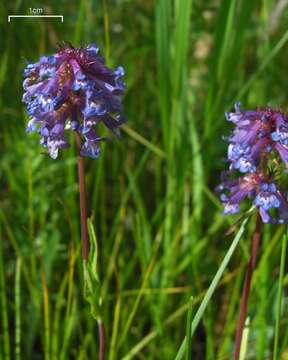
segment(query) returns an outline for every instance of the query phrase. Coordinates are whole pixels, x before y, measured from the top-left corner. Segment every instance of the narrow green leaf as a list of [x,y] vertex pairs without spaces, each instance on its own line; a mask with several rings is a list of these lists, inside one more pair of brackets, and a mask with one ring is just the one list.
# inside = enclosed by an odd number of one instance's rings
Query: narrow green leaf
[[[61,311],[62,307],[66,306],[66,300],[64,292],[66,291],[68,280],[68,272],[66,272],[64,276],[57,294],[53,323],[53,327],[51,335],[52,335],[51,344],[51,359],[54,360],[58,360],[59,354],[59,340],[60,336],[59,331],[59,327],[61,324]],[[64,322],[66,321],[67,324],[67,321],[65,318]]]
[[5,360],[9,360],[11,359],[10,354],[10,336],[9,332],[8,311],[6,293],[6,289],[4,273],[3,254],[2,241],[0,241],[0,295],[1,317],[1,322],[3,334],[4,348],[4,358]]
[[[190,336],[192,337],[200,321],[215,290],[235,250],[237,246],[244,231],[246,223],[247,223],[248,219],[245,219],[242,223],[230,247],[227,252],[214,278],[213,279],[211,284],[203,300],[200,305],[198,310],[192,322],[191,327],[191,332]],[[182,359],[185,353],[187,345],[187,341],[186,337],[185,337],[176,355],[175,360],[179,360]]]
[[283,290],[284,280],[285,264],[286,260],[287,244],[287,233],[283,236],[282,240],[281,257],[280,263],[279,282],[278,288],[277,303],[277,312],[275,325],[274,344],[273,356],[273,360],[275,360],[279,359],[278,353],[280,328],[282,300]]
[[83,291],[85,300],[90,304],[90,312],[95,320],[100,320],[101,318],[100,308],[101,304],[100,285],[97,269],[98,251],[96,235],[94,229],[92,221],[89,219],[87,219],[88,231],[89,232],[90,246],[89,258],[87,261],[83,261],[84,288]]
[[192,5],[192,0],[183,0],[179,1],[175,1],[175,14],[176,12],[175,21],[175,38],[174,61],[173,84],[173,88],[174,96],[176,97],[180,96],[182,88],[182,84],[185,76],[187,60],[187,55],[189,39],[190,31],[189,33],[190,24],[190,20]]
[[280,39],[275,46],[263,60],[259,67],[240,90],[236,96],[233,102],[235,102],[242,98],[243,96],[247,91],[255,80],[264,69],[268,66],[271,61],[278,53],[287,42],[288,40],[288,30],[287,30]]
[[171,0],[156,0],[155,5],[155,21],[156,29],[155,27],[157,55],[157,70],[159,93],[158,91],[163,134],[165,147],[168,145],[169,140],[170,126],[169,121],[171,104],[170,103],[171,82],[170,79],[170,64],[171,60],[170,49],[170,41],[171,35],[170,26],[172,9]]
[[124,124],[121,128],[122,129],[132,138],[140,143],[148,149],[153,152],[158,156],[165,159],[166,155],[164,151],[149,141],[141,135],[134,130],[128,126]]
[[20,296],[21,292],[21,259],[17,258],[16,264],[15,279],[15,358],[16,360],[20,360],[21,358],[21,300]]
[[193,299],[193,296],[191,296],[190,299],[190,304],[187,315],[186,330],[187,345],[186,350],[186,360],[190,360],[191,358],[192,343],[192,339],[190,335],[191,331],[192,317]]
[[251,318],[247,317],[245,323],[245,328],[244,326],[243,332],[241,344],[239,358],[239,360],[245,360],[246,358],[247,353],[249,336],[250,330],[250,319]]

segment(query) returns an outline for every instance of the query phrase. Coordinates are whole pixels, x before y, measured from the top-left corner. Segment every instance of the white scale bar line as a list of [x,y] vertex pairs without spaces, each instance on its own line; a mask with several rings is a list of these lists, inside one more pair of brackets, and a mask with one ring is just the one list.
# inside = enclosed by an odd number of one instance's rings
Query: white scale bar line
[[42,18],[48,17],[46,18],[61,18],[61,21],[63,24],[64,20],[64,16],[62,15],[9,15],[8,18],[8,22],[10,22],[11,18],[31,18],[35,17]]

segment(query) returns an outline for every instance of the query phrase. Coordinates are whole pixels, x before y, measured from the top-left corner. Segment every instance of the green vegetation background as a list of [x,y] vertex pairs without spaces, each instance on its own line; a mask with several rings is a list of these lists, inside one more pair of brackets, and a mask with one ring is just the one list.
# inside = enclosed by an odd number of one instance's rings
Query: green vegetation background
[[[1,151],[0,182],[0,359],[97,359],[97,325],[89,313],[89,306],[83,299],[82,264],[79,249],[80,239],[77,176],[74,145],[54,160],[42,154],[38,136],[25,134],[26,115],[22,101],[22,72],[27,60],[35,63],[41,54],[54,53],[57,42],[67,39],[76,46],[97,42],[111,67],[122,64],[126,71],[127,92],[124,101],[128,121],[122,132],[122,139],[101,144],[101,158],[96,161],[86,159],[89,210],[96,233],[99,250],[98,270],[103,300],[102,309],[107,332],[108,359],[173,359],[186,333],[186,316],[193,295],[192,318],[233,239],[233,233],[239,225],[227,232],[240,216],[223,218],[220,204],[213,191],[225,166],[226,145],[221,136],[229,134],[231,127],[224,119],[224,113],[239,99],[245,108],[266,105],[288,107],[287,1],[255,0],[123,0],[19,1],[10,2],[2,0],[0,4],[0,147]],[[231,359],[242,283],[250,248],[250,237],[253,226],[253,217],[211,300],[192,340],[192,359]],[[284,226],[265,226],[249,307],[250,323],[247,359],[271,359],[272,353],[281,242]],[[7,14],[27,14],[30,7],[44,6],[46,14],[60,14],[64,16],[64,24],[56,19],[17,19],[7,22]],[[280,359],[288,359],[287,294],[283,291],[283,305],[280,330]]]

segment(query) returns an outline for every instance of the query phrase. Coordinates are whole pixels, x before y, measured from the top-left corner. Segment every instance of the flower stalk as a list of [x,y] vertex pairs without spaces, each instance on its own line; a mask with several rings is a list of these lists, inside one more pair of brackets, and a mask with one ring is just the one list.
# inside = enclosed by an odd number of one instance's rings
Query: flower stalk
[[81,230],[82,257],[83,260],[86,261],[88,260],[89,252],[89,240],[87,222],[87,211],[86,196],[85,177],[84,158],[80,155],[81,147],[81,142],[80,137],[76,132],[76,142],[78,151],[77,152],[78,177],[79,181],[79,192],[80,208]]
[[99,360],[105,360],[106,349],[105,344],[105,329],[103,321],[101,319],[97,321],[98,326],[99,342],[99,352],[98,356]]
[[[87,219],[87,209],[85,179],[85,175],[84,160],[80,153],[81,149],[81,141],[80,137],[76,132],[77,156],[78,171],[79,185],[79,192],[80,208],[81,230],[81,235],[82,257],[83,261],[88,261],[89,255],[90,245],[88,232]],[[99,320],[97,320],[99,339],[99,349],[98,360],[105,360],[106,349],[105,346],[105,327],[103,322],[100,318]]]
[[242,294],[241,301],[239,318],[237,326],[235,341],[235,345],[234,360],[238,360],[240,354],[241,344],[243,332],[247,311],[252,278],[256,263],[258,249],[261,237],[261,233],[262,221],[260,215],[258,211],[257,216],[255,230],[253,235],[252,242],[251,254],[246,273]]
[[[26,105],[29,117],[26,132],[37,132],[40,136],[40,144],[47,149],[47,153],[51,158],[56,159],[60,150],[70,146],[66,134],[71,131],[75,133],[77,148],[77,157],[79,184],[80,216],[81,222],[81,242],[83,266],[87,279],[84,275],[84,288],[88,286],[89,290],[86,298],[94,309],[99,281],[95,264],[95,254],[93,255],[94,238],[91,238],[91,255],[89,259],[90,246],[87,221],[87,209],[85,183],[84,155],[96,160],[100,153],[99,143],[107,137],[100,136],[99,127],[100,123],[119,137],[119,126],[125,121],[123,113],[122,99],[126,86],[122,79],[124,75],[124,70],[122,66],[118,66],[114,71],[105,64],[105,60],[100,54],[99,49],[94,43],[83,47],[75,48],[68,42],[62,42],[55,54],[48,56],[43,56],[35,63],[28,63],[24,71],[23,90],[24,88],[23,101]],[[99,360],[105,360],[105,329],[99,313],[96,317],[97,320],[99,333]]]

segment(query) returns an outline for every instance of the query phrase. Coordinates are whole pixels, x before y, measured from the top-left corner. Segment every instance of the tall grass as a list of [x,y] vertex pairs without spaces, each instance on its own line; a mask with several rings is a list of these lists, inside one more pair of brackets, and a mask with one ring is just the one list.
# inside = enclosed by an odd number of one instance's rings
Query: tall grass
[[[39,7],[39,3],[22,1],[0,3],[0,100],[1,194],[0,217],[0,358],[45,359],[97,359],[97,324],[83,295],[83,272],[81,259],[76,154],[74,145],[62,152],[57,162],[43,155],[37,137],[25,134],[26,117],[22,103],[22,71],[26,60],[36,61],[42,53],[52,53],[58,41],[67,40],[77,45],[97,42],[112,67],[122,63],[126,70],[127,92],[124,100],[127,123],[123,128],[121,140],[108,141],[101,146],[102,155],[98,161],[85,160],[90,224],[95,230],[98,248],[98,275],[102,301],[101,310],[107,329],[108,359],[174,359],[186,335],[193,333],[187,344],[180,353],[191,359],[223,360],[232,358],[234,337],[245,267],[249,259],[250,239],[254,226],[250,221],[233,254],[228,251],[243,221],[238,217],[222,217],[221,206],[213,191],[225,165],[226,145],[221,136],[229,134],[229,125],[225,122],[223,113],[231,108],[237,98],[246,107],[268,104],[288,109],[286,68],[287,58],[287,8],[280,8],[282,2],[245,0],[238,1],[162,0],[109,0],[97,1],[87,0],[64,2],[43,1],[46,14],[64,14],[64,24],[56,19],[17,19],[8,24],[7,14],[26,13],[30,7]],[[279,267],[284,226],[265,226],[258,263],[254,275],[248,312],[250,323],[245,335],[248,359],[273,358],[275,320],[278,359],[286,358],[288,344],[286,294],[287,276],[283,275],[283,291],[278,290]],[[230,262],[221,265],[228,253]],[[282,313],[279,319],[280,297],[282,301]]]

